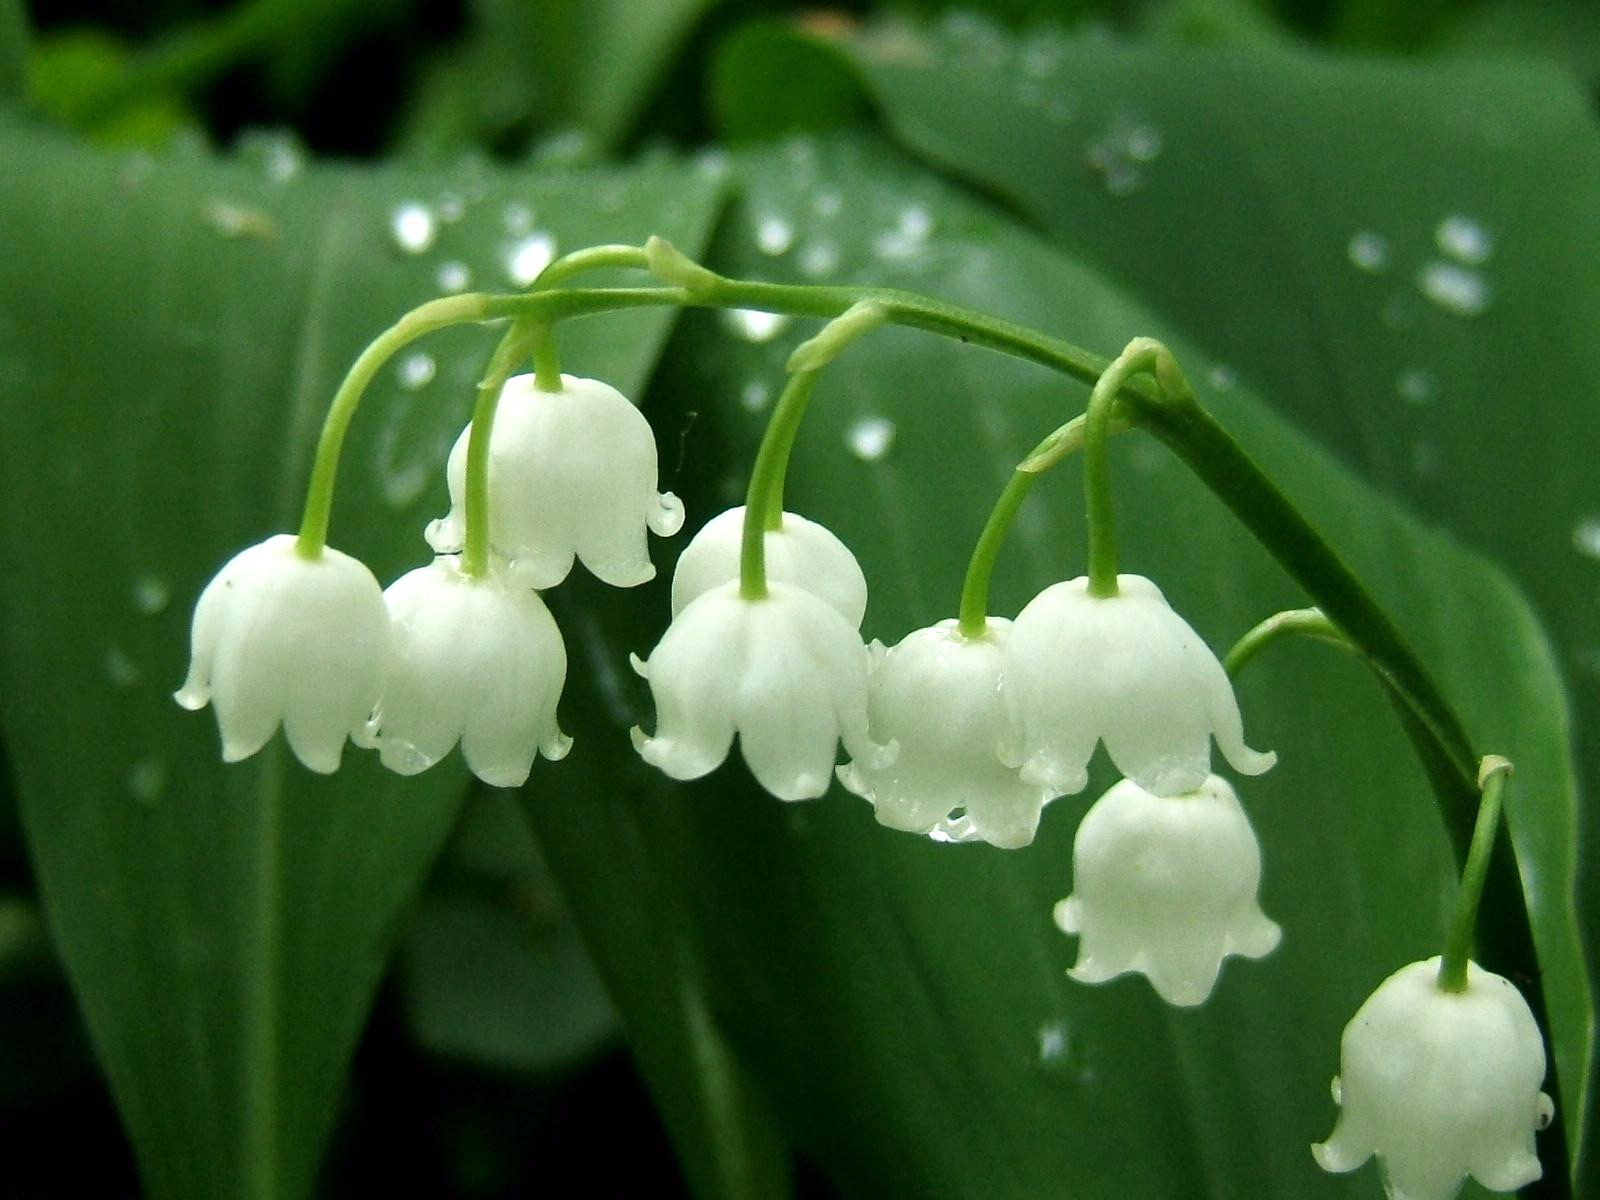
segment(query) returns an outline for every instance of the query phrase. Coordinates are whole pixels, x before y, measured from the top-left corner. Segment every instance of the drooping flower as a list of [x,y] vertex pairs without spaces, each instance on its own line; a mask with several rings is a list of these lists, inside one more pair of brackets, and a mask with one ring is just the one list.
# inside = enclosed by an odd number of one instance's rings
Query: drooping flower
[[913,632],[890,650],[874,642],[874,662],[869,684],[870,731],[875,741],[899,743],[899,755],[887,765],[851,762],[838,769],[839,779],[848,789],[872,802],[879,822],[892,828],[925,834],[940,831],[951,840],[983,840],[1004,848],[1022,847],[1033,841],[1043,805],[1057,794],[1049,788],[1027,783],[998,760],[998,747],[1008,738],[1009,724],[1001,693],[1002,650],[1011,622],[991,617],[984,635],[967,638],[953,619]]
[[1242,722],[1230,681],[1214,654],[1169,606],[1156,585],[1139,575],[1120,575],[1118,595],[1102,599],[1088,594],[1086,577],[1053,585],[1036,596],[1017,617],[1005,650],[1005,695],[1019,738],[1007,751],[1007,760],[1021,768],[1023,780],[1074,794],[1087,784],[1087,764],[1100,740],[1123,775],[1157,795],[1176,795],[1199,789],[1210,773],[1210,744],[1213,736],[1230,765],[1244,774],[1259,774],[1275,763],[1275,754],[1252,751],[1243,741]]
[[[769,580],[797,585],[828,602],[858,629],[864,616],[868,595],[866,579],[853,553],[827,528],[791,512],[783,512],[779,529],[765,532],[765,569]],[[674,573],[671,601],[674,618],[700,595],[739,576],[745,508],[741,505],[718,514],[697,532],[678,560]]]
[[725,760],[737,732],[743,757],[760,785],[782,800],[820,797],[830,785],[839,741],[855,759],[879,763],[893,750],[873,744],[868,734],[867,703],[868,653],[856,630],[832,606],[793,584],[769,583],[766,598],[745,599],[736,580],[701,594],[673,621],[647,662],[634,659],[635,669],[649,681],[657,710],[656,733],[647,736],[635,726],[633,742],[641,757],[675,779],[694,779],[711,772]]
[[290,747],[305,766],[323,774],[338,769],[345,740],[362,729],[379,694],[390,632],[380,587],[370,571],[357,560],[327,547],[314,559],[298,554],[295,536],[281,533],[236,554],[204,588],[191,623],[191,670],[174,699],[189,710],[215,706],[225,762],[239,761],[259,751],[282,723]]
[[1281,928],[1262,913],[1257,898],[1262,865],[1257,839],[1232,787],[1221,777],[1210,776],[1192,793],[1170,797],[1155,796],[1128,779],[1115,784],[1085,815],[1074,842],[1074,892],[1055,906],[1055,922],[1065,932],[1080,937],[1078,963],[1068,972],[1083,983],[1099,983],[1128,972],[1143,973],[1163,1000],[1178,1006],[1199,1005],[1210,995],[1226,956],[1260,958],[1273,951],[1281,938]]
[[378,748],[384,765],[404,776],[421,772],[445,757],[459,740],[468,767],[486,784],[517,787],[527,779],[537,751],[552,760],[564,757],[572,743],[558,728],[556,710],[566,673],[566,654],[560,633],[539,594],[501,571],[477,578],[461,573],[457,559],[445,556],[403,575],[383,593],[394,626],[387,680],[363,740]]
[[[488,469],[491,548],[530,586],[543,590],[563,581],[577,556],[596,577],[613,586],[632,587],[650,580],[656,574],[646,546],[646,527],[663,537],[676,533],[683,523],[683,506],[672,493],[657,494],[657,453],[653,431],[642,413],[617,390],[600,381],[563,375],[561,392],[540,391],[531,373],[510,378],[502,390],[491,435]],[[470,424],[454,445],[446,465],[452,511],[428,527],[428,542],[439,554],[461,551],[465,532],[465,480]]]
[[1451,1200],[1468,1174],[1492,1191],[1511,1192],[1541,1177],[1533,1136],[1554,1114],[1550,1098],[1539,1090],[1547,1065],[1540,1031],[1524,998],[1507,979],[1469,963],[1465,991],[1447,992],[1438,985],[1439,957],[1405,966],[1385,980],[1357,1011],[1342,1036],[1340,1074],[1333,1080],[1333,1095],[1341,1110],[1332,1136],[1311,1148],[1318,1165],[1331,1172],[1353,1171],[1375,1154],[1382,1165],[1385,1188],[1391,1200]]

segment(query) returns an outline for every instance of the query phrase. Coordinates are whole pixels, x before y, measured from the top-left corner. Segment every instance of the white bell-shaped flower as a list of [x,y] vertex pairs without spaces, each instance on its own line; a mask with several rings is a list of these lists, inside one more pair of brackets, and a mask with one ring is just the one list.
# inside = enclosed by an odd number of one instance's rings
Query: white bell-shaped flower
[[[867,603],[867,581],[853,553],[828,528],[786,510],[779,529],[766,531],[764,542],[766,575],[769,580],[797,585],[828,602],[855,627],[860,627]],[[674,618],[703,593],[739,577],[745,508],[741,505],[718,514],[700,529],[679,557],[673,577],[671,603]]]
[[1154,794],[1175,795],[1199,789],[1210,773],[1210,744],[1213,736],[1228,762],[1242,774],[1257,775],[1274,765],[1276,755],[1252,751],[1243,740],[1242,721],[1230,681],[1217,658],[1147,578],[1121,574],[1118,595],[1103,599],[1088,594],[1086,577],[1050,586],[1028,603],[1016,619],[1006,649],[1005,695],[1019,738],[1006,751],[1007,760],[1021,768],[1023,779],[1067,794],[1082,791],[1096,742],[1101,740],[1121,773]]
[[572,743],[558,728],[556,710],[566,674],[566,655],[560,632],[538,593],[500,571],[479,578],[463,574],[455,557],[442,557],[401,577],[383,593],[394,627],[387,679],[365,736],[365,744],[376,745],[385,766],[403,775],[417,774],[444,758],[459,740],[468,768],[488,785],[518,787],[528,778],[537,750],[551,760],[564,758]]
[[873,643],[874,660],[869,683],[869,729],[875,741],[899,743],[899,754],[885,766],[851,762],[839,768],[838,777],[849,790],[873,803],[879,822],[892,828],[926,834],[938,832],[949,840],[983,840],[1003,848],[1023,847],[1033,841],[1043,805],[1056,794],[1048,787],[1027,783],[998,760],[998,747],[1009,738],[1009,722],[1001,695],[1002,650],[1011,622],[990,617],[985,635],[968,638],[953,619],[911,633],[890,650]]
[[830,605],[795,585],[769,582],[766,598],[745,600],[735,580],[700,595],[673,621],[646,663],[634,657],[634,668],[649,681],[657,710],[656,733],[648,736],[635,726],[633,742],[641,757],[675,779],[695,779],[723,763],[737,731],[744,759],[759,783],[779,799],[795,800],[822,796],[831,781],[839,740],[857,761],[880,764],[894,750],[873,744],[868,734],[867,705],[868,652],[856,630]]
[[[672,493],[657,494],[657,451],[653,431],[643,414],[620,392],[600,381],[563,375],[561,392],[540,391],[531,374],[509,378],[502,390],[491,435],[488,469],[491,548],[530,586],[544,590],[563,581],[577,556],[596,577],[613,586],[632,587],[652,579],[656,571],[648,555],[646,527],[664,537],[677,532],[684,520],[683,506]],[[452,511],[427,527],[428,542],[439,554],[461,551],[465,529],[465,480],[470,424],[454,444],[446,468]]]
[[345,740],[362,729],[379,694],[390,633],[389,620],[377,580],[360,561],[327,547],[313,560],[298,554],[294,535],[279,534],[240,552],[227,562],[201,593],[192,622],[190,671],[175,700],[189,710],[215,706],[225,762],[239,761],[259,751],[282,723],[290,747],[305,766],[323,774],[338,769]]
[[1507,979],[1469,963],[1465,991],[1447,992],[1438,987],[1439,957],[1405,966],[1385,980],[1357,1011],[1342,1036],[1340,1074],[1333,1080],[1333,1095],[1341,1110],[1332,1136],[1311,1148],[1318,1165],[1331,1172],[1354,1171],[1376,1153],[1381,1163],[1386,1191],[1391,1200],[1451,1200],[1468,1174],[1492,1191],[1511,1192],[1541,1177],[1534,1136],[1554,1115],[1550,1098],[1539,1090],[1547,1065],[1540,1031],[1524,998]]
[[1083,983],[1099,983],[1128,972],[1143,973],[1163,1000],[1178,1006],[1200,1005],[1210,995],[1226,956],[1261,958],[1280,943],[1281,928],[1262,913],[1258,901],[1261,862],[1258,841],[1232,787],[1221,777],[1210,776],[1192,793],[1171,797],[1157,797],[1129,780],[1120,781],[1092,806],[1079,827],[1074,846],[1074,892],[1055,906],[1055,922],[1065,932],[1080,937],[1078,962],[1068,973]]

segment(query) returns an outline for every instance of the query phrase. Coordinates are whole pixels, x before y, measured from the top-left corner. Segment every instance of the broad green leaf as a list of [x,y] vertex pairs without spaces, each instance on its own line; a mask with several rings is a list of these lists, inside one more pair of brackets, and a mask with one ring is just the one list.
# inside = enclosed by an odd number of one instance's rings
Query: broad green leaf
[[[0,587],[0,720],[46,912],[153,1198],[309,1196],[342,1081],[396,930],[457,815],[465,774],[453,762],[411,782],[353,751],[333,778],[313,777],[275,743],[254,761],[223,767],[211,714],[185,714],[169,698],[186,669],[189,610],[203,583],[235,550],[294,523],[321,411],[352,357],[391,320],[445,286],[509,287],[550,251],[662,232],[694,248],[706,236],[720,185],[668,161],[641,170],[539,175],[475,169],[424,174],[304,165],[290,154],[233,162],[95,154],[12,124],[3,126],[0,190],[0,422],[17,461],[0,478],[4,549],[14,566]],[[332,537],[388,580],[426,556],[420,530],[445,504],[441,467],[495,336],[491,330],[450,330],[383,374],[351,431]],[[571,365],[637,394],[667,331],[667,313],[580,324],[562,341]],[[396,242],[396,213],[416,205],[407,233],[412,251]]]
[[[1375,985],[1403,963],[1437,953],[1455,887],[1451,854],[1424,778],[1379,691],[1359,665],[1320,646],[1287,646],[1251,669],[1241,694],[1252,744],[1278,750],[1278,768],[1239,787],[1265,849],[1264,909],[1285,926],[1284,945],[1263,963],[1230,962],[1210,1003],[1195,1012],[1169,1009],[1136,977],[1093,989],[1067,979],[1075,945],[1052,927],[1051,905],[1071,889],[1070,843],[1088,800],[1112,781],[1103,769],[1086,797],[1057,800],[1027,851],[943,845],[877,827],[866,805],[836,789],[822,800],[786,806],[759,791],[737,759],[697,784],[671,785],[628,759],[622,726],[653,721],[644,687],[625,672],[624,649],[647,652],[667,621],[659,588],[653,616],[632,599],[597,609],[592,657],[572,671],[573,730],[610,769],[614,800],[597,806],[577,791],[528,794],[528,809],[635,1040],[646,1041],[684,961],[711,1023],[809,1158],[849,1196],[1026,1197],[1368,1196],[1379,1188],[1372,1170],[1353,1178],[1325,1176],[1307,1153],[1335,1119],[1327,1091],[1343,1026]],[[1013,463],[1085,399],[1085,390],[1029,366],[895,329],[855,344],[824,376],[795,450],[789,506],[834,528],[858,553],[873,587],[864,633],[889,641],[953,613],[966,554]],[[995,311],[1111,352],[1137,333],[1165,335],[1203,383],[1213,355],[1084,264],[908,166],[882,144],[793,139],[771,152],[734,158],[745,199],[716,242],[711,263],[725,273],[818,282],[898,284]],[[1374,588],[1486,745],[1502,746],[1520,765],[1513,802],[1530,888],[1560,920],[1571,886],[1574,801],[1562,690],[1547,645],[1526,607],[1491,565],[1427,529],[1335,464],[1242,387],[1203,396]],[[1159,447],[1133,436],[1115,447],[1125,569],[1148,573],[1212,644],[1221,647],[1267,613],[1305,600],[1205,491]],[[683,321],[651,392],[662,431],[692,411],[678,486],[695,525],[738,497],[788,352],[815,324],[771,325],[702,314]],[[1007,546],[994,607],[1009,616],[1040,586],[1083,571],[1079,481],[1070,467],[1038,488]],[[1552,996],[1588,998],[1570,926],[1562,924],[1543,979]],[[1580,1073],[1589,1027],[1569,1019],[1556,1030],[1562,1071]]]
[[[914,150],[1016,206],[1084,261],[1099,266],[1207,352],[1202,371],[1224,388],[1241,379],[1373,481],[1505,563],[1523,585],[1561,650],[1582,727],[1600,717],[1600,613],[1593,601],[1600,501],[1584,486],[1597,446],[1588,414],[1600,368],[1600,230],[1588,216],[1600,201],[1600,139],[1587,104],[1562,75],[1533,66],[1455,62],[1432,66],[1324,58],[1265,48],[1251,53],[1143,48],[1038,35],[1023,43],[988,33],[977,54],[970,35],[894,24],[856,41],[851,52],[889,127]],[[1530,863],[1560,864],[1559,879],[1572,878],[1573,839],[1566,828],[1512,817],[1541,956],[1548,965],[1580,956],[1571,886],[1549,887]],[[1579,973],[1560,971],[1547,985],[1566,1077],[1582,1084],[1592,1043],[1593,1008]],[[1600,786],[1600,746],[1581,744],[1583,780]],[[1585,1088],[1574,1086],[1569,1117],[1581,1118]],[[1538,395],[1539,418],[1529,417],[1528,396]]]
[[29,60],[31,33],[27,16],[21,0],[0,0],[0,103],[16,103],[27,99],[29,87]]

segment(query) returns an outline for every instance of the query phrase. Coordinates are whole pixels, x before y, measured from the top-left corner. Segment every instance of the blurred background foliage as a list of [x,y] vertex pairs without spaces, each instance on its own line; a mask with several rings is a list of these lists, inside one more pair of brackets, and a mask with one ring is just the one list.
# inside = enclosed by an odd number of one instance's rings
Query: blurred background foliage
[[[901,10],[1026,32],[1046,23],[1106,44],[1294,45],[1329,56],[1372,56],[1421,62],[1504,56],[1537,59],[1569,78],[1592,99],[1600,92],[1600,14],[1591,0],[995,0],[813,6],[770,0],[247,0],[0,0],[0,97],[93,144],[156,151],[183,145],[233,146],[268,129],[311,155],[449,165],[467,158],[575,165],[769,135],[794,126],[818,129],[876,120],[855,79],[818,46],[865,18]],[[487,1197],[535,1194],[563,1176],[586,1178],[584,1195],[687,1195],[667,1137],[621,1043],[617,1019],[536,845],[511,799],[476,790],[406,929],[359,1051],[323,1181],[326,1195],[412,1194]],[[134,1165],[45,929],[0,748],[0,1196],[136,1195]],[[780,88],[740,67],[753,54],[778,78],[791,70],[806,86]],[[827,1187],[802,1163],[801,1194],[827,1196]],[[596,1129],[617,1154],[595,1154]],[[1590,871],[1585,894],[1600,896]]]

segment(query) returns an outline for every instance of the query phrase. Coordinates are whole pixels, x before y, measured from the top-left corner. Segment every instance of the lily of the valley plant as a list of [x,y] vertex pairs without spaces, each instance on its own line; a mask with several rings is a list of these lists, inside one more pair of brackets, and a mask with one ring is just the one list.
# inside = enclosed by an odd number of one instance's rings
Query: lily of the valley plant
[[[187,708],[214,706],[226,760],[254,755],[282,724],[292,751],[313,771],[335,771],[347,737],[402,775],[430,769],[459,743],[468,768],[492,786],[520,786],[540,755],[559,760],[570,748],[556,715],[568,665],[561,633],[539,593],[564,581],[575,561],[608,585],[630,588],[653,578],[648,535],[672,536],[684,522],[683,506],[658,490],[656,437],[642,412],[607,383],[560,373],[552,332],[565,317],[645,304],[745,307],[834,318],[797,352],[750,474],[745,504],[707,519],[677,560],[666,632],[634,664],[655,698],[654,722],[631,732],[641,758],[679,781],[708,775],[738,749],[756,782],[784,802],[823,797],[836,777],[888,827],[945,841],[1027,848],[1050,801],[1084,790],[1098,745],[1124,776],[1080,819],[1069,894],[1055,907],[1055,923],[1078,942],[1071,977],[1090,985],[1137,973],[1170,1005],[1199,1006],[1214,992],[1225,959],[1269,956],[1284,934],[1258,904],[1264,853],[1233,783],[1216,772],[1211,746],[1243,777],[1270,770],[1276,755],[1250,748],[1230,675],[1281,633],[1308,632],[1365,656],[1436,760],[1463,763],[1465,740],[1449,707],[1398,639],[1344,632],[1388,628],[1358,583],[1322,542],[1203,410],[1165,346],[1138,338],[1110,363],[1028,329],[903,292],[787,286],[723,279],[654,239],[644,247],[602,246],[559,259],[526,294],[452,296],[415,309],[360,356],[334,400],[321,438],[301,527],[237,553],[202,592],[194,614],[190,676],[176,697]],[[869,584],[854,555],[832,532],[783,505],[790,451],[822,371],[851,342],[895,322],[1049,364],[1094,386],[1085,413],[1045,436],[1002,492],[974,550],[955,605],[889,647],[861,640]],[[1468,959],[1509,763],[1489,756],[1474,784],[1483,794],[1450,938],[1440,958],[1403,967],[1379,985],[1342,1034],[1335,1130],[1313,1153],[1326,1171],[1350,1171],[1376,1155],[1388,1193],[1399,1200],[1448,1200],[1469,1175],[1491,1189],[1512,1190],[1541,1175],[1533,1136],[1550,1118],[1543,1033],[1516,986]],[[507,322],[478,391],[473,415],[444,464],[452,508],[425,531],[433,555],[383,590],[365,566],[325,544],[343,436],[368,381],[399,348],[447,324]],[[1159,436],[1234,508],[1327,611],[1267,618],[1222,663],[1147,577],[1118,573],[1107,443],[1124,426]],[[1089,544],[1085,574],[1047,586],[1012,619],[988,612],[989,580],[1009,527],[1036,479],[1066,456],[1082,451]],[[648,269],[657,288],[575,290],[565,281],[593,267]]]

